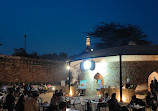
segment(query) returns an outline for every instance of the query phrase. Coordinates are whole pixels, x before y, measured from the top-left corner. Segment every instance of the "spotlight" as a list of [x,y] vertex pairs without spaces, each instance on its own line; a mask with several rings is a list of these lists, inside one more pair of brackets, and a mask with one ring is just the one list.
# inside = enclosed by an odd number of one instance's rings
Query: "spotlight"
[[81,62],[80,65],[81,70],[94,70],[95,68],[95,62],[93,61],[88,60]]
[[90,69],[91,67],[91,61],[87,61],[89,60],[86,61],[83,63],[84,69]]

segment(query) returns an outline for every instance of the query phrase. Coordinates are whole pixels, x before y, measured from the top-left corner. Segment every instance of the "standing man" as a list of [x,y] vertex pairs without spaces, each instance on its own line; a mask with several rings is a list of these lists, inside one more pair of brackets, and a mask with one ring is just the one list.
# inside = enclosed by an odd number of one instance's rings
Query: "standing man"
[[14,105],[15,100],[14,93],[12,89],[6,97],[6,104],[8,108],[8,111],[13,111],[14,107],[15,103]]

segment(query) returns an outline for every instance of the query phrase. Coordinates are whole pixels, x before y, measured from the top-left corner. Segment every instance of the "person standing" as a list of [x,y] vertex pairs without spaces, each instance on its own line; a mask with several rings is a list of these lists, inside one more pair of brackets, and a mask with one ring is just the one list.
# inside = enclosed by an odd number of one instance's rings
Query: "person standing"
[[24,106],[25,102],[24,95],[21,95],[16,105],[16,111],[24,111]]
[[154,92],[154,82],[155,81],[151,80],[150,88],[151,90],[152,95]]
[[13,111],[14,107],[15,103],[14,105],[15,100],[14,93],[13,91],[10,91],[8,95],[6,97],[6,103],[8,110],[9,111]]
[[152,111],[156,111],[157,109],[157,97],[156,93],[153,93],[152,104]]
[[151,107],[152,103],[152,97],[150,96],[152,96],[150,92],[148,92],[146,98],[146,102],[148,107]]
[[26,98],[25,104],[24,111],[38,111],[39,109],[38,110],[38,105],[37,100],[39,96],[39,94],[35,93],[33,93],[32,97],[27,99]]

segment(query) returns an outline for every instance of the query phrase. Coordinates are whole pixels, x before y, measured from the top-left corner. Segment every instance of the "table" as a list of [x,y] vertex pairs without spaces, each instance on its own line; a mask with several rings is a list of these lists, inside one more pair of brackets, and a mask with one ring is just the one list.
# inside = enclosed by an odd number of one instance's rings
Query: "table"
[[46,104],[40,104],[39,107],[43,109],[41,110],[44,111],[51,105],[48,103],[44,103]]
[[79,111],[81,110],[77,110],[70,108],[66,108],[66,111]]
[[145,109],[145,106],[135,105],[128,105],[127,108],[139,110],[138,111],[140,110],[145,111],[144,107]]
[[[104,102],[92,101],[91,100],[92,110],[92,111],[96,111],[98,108],[98,104],[100,104],[99,108],[100,110],[100,106],[101,107],[107,103]],[[104,106],[105,107],[105,111],[106,109],[108,105]]]

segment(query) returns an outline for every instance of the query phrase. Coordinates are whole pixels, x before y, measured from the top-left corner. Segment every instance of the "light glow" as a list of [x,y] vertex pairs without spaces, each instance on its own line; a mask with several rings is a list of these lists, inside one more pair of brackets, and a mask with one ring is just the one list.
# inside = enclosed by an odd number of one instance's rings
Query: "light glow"
[[67,66],[68,71],[70,68],[70,66]]
[[91,61],[88,61],[88,60],[84,62],[84,69],[90,69],[91,67]]
[[[126,100],[124,96],[122,96],[122,101],[125,102],[126,102]],[[118,100],[120,103],[120,97],[119,95]]]
[[52,87],[53,92],[55,89],[55,87]]
[[69,95],[72,96],[73,94],[72,93],[72,89],[70,87],[70,90]]

